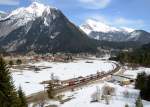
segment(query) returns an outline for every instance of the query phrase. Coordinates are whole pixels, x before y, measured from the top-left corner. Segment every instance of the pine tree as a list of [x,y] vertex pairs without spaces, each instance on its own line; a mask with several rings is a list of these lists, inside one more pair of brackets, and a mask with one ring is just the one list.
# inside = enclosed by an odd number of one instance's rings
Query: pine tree
[[140,72],[137,76],[137,78],[135,82],[135,88],[138,89],[143,90],[145,86],[146,82],[145,84],[146,80],[146,76],[147,77],[145,72],[141,73]]
[[127,105],[126,103],[125,107],[129,107],[128,103]]
[[19,104],[19,100],[17,96],[17,93],[15,89],[11,75],[11,73],[10,73],[6,63],[5,62],[1,56],[0,58],[0,101],[1,107],[19,107],[18,104]]
[[143,107],[142,101],[140,97],[138,97],[136,101],[136,107]]
[[19,87],[18,94],[18,95],[20,102],[20,107],[27,107],[27,103],[24,92],[23,92],[21,87]]
[[54,91],[55,84],[52,82],[50,82],[48,86],[48,91],[47,89],[48,96],[51,100],[52,99],[55,97],[55,89]]
[[9,60],[9,65],[12,67],[14,64],[15,63],[11,60],[10,62]]
[[20,65],[21,63],[22,65],[22,60],[18,59],[16,62],[16,64]]

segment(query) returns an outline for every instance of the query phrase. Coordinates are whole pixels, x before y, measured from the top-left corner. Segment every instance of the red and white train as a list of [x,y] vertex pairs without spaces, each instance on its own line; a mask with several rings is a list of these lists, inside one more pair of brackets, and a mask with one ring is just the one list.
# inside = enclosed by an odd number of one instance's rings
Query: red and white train
[[67,80],[61,82],[63,86],[72,86],[84,83],[88,83],[89,81],[98,79],[102,77],[107,74],[107,73],[103,71],[101,72],[97,72],[96,74],[92,74],[85,77],[80,76],[80,77],[75,78]]

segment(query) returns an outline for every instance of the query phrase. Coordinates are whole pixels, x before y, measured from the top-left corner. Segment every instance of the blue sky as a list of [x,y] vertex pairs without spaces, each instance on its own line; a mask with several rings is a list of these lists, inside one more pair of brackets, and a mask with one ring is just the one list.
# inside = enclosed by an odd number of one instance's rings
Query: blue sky
[[35,1],[42,2],[42,3],[54,6],[58,8],[73,22],[77,25],[79,25],[85,21],[85,20],[90,18],[94,19],[99,20],[113,26],[118,27],[128,27],[136,29],[141,29],[145,30],[150,31],[150,0],[0,0],[0,10],[9,12],[14,9],[18,8],[22,6],[28,6],[31,2]]

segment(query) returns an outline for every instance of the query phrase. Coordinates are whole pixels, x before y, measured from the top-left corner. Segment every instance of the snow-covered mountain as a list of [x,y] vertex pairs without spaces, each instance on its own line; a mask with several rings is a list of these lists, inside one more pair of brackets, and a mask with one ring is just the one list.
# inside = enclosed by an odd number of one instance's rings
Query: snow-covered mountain
[[128,38],[125,40],[129,41],[133,41],[142,42],[145,43],[143,44],[150,43],[150,33],[143,30],[136,30],[130,33]]
[[6,13],[2,11],[0,11],[0,20],[8,15],[6,14],[8,13]]
[[[33,2],[29,7],[25,7],[19,8],[13,11],[6,17],[2,19],[1,20],[0,22],[2,22],[0,25],[0,33],[1,31],[0,37],[8,34],[12,31],[20,27],[21,26],[23,26],[27,24],[28,22],[36,20],[38,17],[42,17],[44,15],[49,14],[51,16],[49,20],[46,20],[45,18],[45,24],[47,25],[50,21],[55,19],[56,16],[55,15],[54,11],[60,11],[56,9],[56,8],[48,6],[46,6],[42,4],[35,2]],[[9,30],[8,28],[9,25]]]
[[[92,20],[90,19],[86,21],[85,24],[81,25],[80,27],[88,36],[89,34],[89,37],[99,40],[114,41],[141,41],[144,39],[144,37],[142,32],[144,31],[140,30],[137,31],[131,28],[124,27],[116,28],[109,25],[103,23],[96,20]],[[149,37],[148,34],[149,34],[147,31],[147,34],[145,38],[150,38]],[[149,39],[147,40],[150,41]],[[141,39],[142,37],[143,39]],[[145,42],[144,40],[143,42]]]
[[90,40],[84,32],[83,32],[66,18],[60,10],[51,6],[49,6],[35,2],[28,7],[25,7],[19,8],[13,11],[6,17],[0,20],[0,46],[2,46],[5,50],[9,51],[22,52],[26,52],[33,51],[40,52],[61,51],[73,52],[88,51],[95,51],[96,49],[94,46],[94,44],[91,39]]
[[93,38],[97,40],[109,41],[118,42],[127,42],[132,41],[142,43],[140,44],[150,43],[150,33],[143,30],[135,30],[131,28],[123,27],[118,28],[108,25],[97,20],[88,19],[85,23],[80,26],[81,29],[91,38]]
[[101,32],[105,33],[112,32],[126,32],[130,33],[130,32],[134,31],[134,29],[125,27],[117,28],[106,24],[97,20],[89,19],[87,20],[86,21],[86,22],[79,27],[88,34],[94,31],[97,32]]
[[109,26],[101,22],[95,20],[89,19],[84,23],[86,24],[81,25],[81,29],[87,33],[88,34],[89,34],[93,31],[97,32],[101,32],[105,33],[110,32],[115,32],[120,30],[114,27]]

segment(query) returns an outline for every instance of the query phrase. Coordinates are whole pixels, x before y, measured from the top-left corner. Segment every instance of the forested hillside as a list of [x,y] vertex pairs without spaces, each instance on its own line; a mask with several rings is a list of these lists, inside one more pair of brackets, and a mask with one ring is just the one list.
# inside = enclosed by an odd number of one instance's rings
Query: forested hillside
[[143,45],[141,48],[134,50],[136,51],[130,52],[122,52],[115,58],[112,59],[122,62],[120,63],[125,63],[125,62],[134,64],[138,64],[144,66],[148,66],[149,68],[150,64],[150,44],[145,44],[147,45]]

